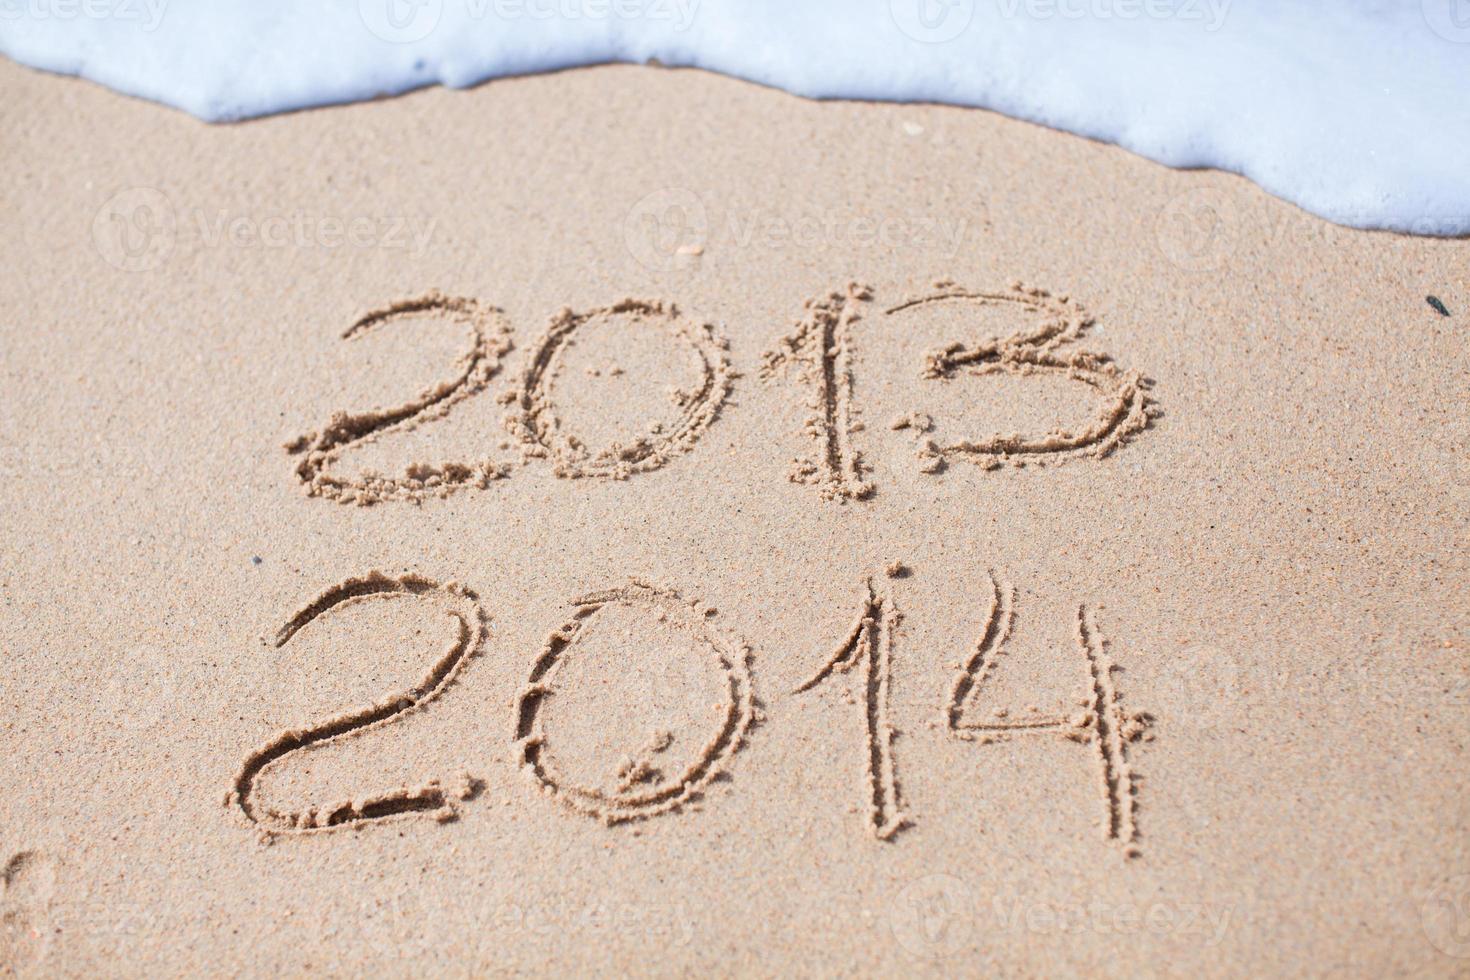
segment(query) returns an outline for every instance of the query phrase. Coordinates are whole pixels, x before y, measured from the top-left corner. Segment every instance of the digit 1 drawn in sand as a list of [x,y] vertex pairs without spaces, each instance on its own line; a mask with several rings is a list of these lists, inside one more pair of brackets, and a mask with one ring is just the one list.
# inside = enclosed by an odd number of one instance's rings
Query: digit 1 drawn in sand
[[872,298],[868,287],[853,283],[843,291],[806,301],[807,314],[798,322],[793,333],[782,339],[776,349],[766,352],[760,376],[768,381],[794,364],[798,367],[798,381],[811,387],[814,415],[807,420],[806,429],[820,444],[815,458],[794,460],[791,476],[793,482],[817,485],[824,498],[837,500],[864,499],[872,494],[874,487],[864,477],[866,470],[860,453],[853,444],[852,435],[862,429],[853,402],[853,324],[861,319],[860,306]]
[[[626,479],[629,475],[656,470],[675,457],[690,451],[716,417],[731,389],[733,376],[726,352],[728,342],[715,334],[713,326],[685,320],[674,305],[626,299],[612,306],[578,314],[565,308],[554,317],[546,334],[534,350],[518,387],[501,398],[519,410],[506,419],[507,428],[520,440],[527,458],[550,457],[558,476]],[[564,353],[576,339],[614,317],[625,317],[663,331],[668,338],[687,347],[697,361],[698,380],[693,391],[674,388],[670,393],[678,412],[672,420],[651,422],[649,431],[625,445],[617,442],[592,452],[576,434],[564,430],[552,389],[564,373]]]
[[894,733],[889,717],[889,693],[894,635],[902,616],[891,601],[878,594],[872,583],[867,581],[867,594],[860,614],[844,640],[814,676],[796,689],[796,693],[803,693],[819,685],[837,671],[847,672],[862,662],[867,752],[866,770],[869,786],[868,822],[874,837],[887,841],[910,822],[901,809],[892,744]]
[[1057,734],[1069,740],[1090,744],[1095,750],[1104,805],[1103,829],[1105,837],[1124,846],[1127,856],[1137,856],[1136,781],[1128,760],[1128,745],[1144,736],[1153,719],[1148,713],[1125,713],[1113,676],[1114,669],[1106,643],[1086,605],[1078,607],[1077,644],[1086,668],[1086,693],[1077,701],[1084,710],[1072,717],[1037,717],[1020,721],[968,722],[965,717],[987,679],[993,674],[1014,626],[1016,590],[990,574],[992,590],[991,605],[980,640],[955,677],[946,703],[944,723],[954,737],[986,744],[1019,734]]
[[51,859],[38,852],[27,850],[11,855],[0,868],[0,976],[14,976],[23,975],[40,964],[47,952],[51,938],[50,907],[55,885],[55,866]]
[[294,754],[389,725],[425,708],[453,682],[466,660],[480,649],[487,635],[487,619],[475,594],[453,582],[441,584],[411,574],[395,579],[375,571],[330,588],[292,617],[275,636],[275,647],[282,647],[300,630],[325,615],[361,602],[408,597],[426,601],[442,601],[451,607],[446,611],[456,625],[456,636],[417,686],[302,728],[282,731],[247,756],[225,798],[225,806],[238,806],[245,819],[269,835],[316,832],[414,814],[428,814],[443,822],[456,816],[456,800],[469,800],[476,791],[475,781],[462,774],[447,784],[438,780],[354,799],[287,813],[259,802],[256,792],[258,780],[267,769]]
[[1072,301],[1014,283],[1007,292],[974,292],[942,280],[935,285],[938,292],[889,307],[887,317],[939,303],[966,302],[984,306],[1009,306],[1041,316],[1039,325],[1000,339],[993,338],[972,346],[958,341],[928,355],[922,377],[946,382],[962,370],[974,376],[1003,373],[1019,376],[1053,375],[1076,381],[1093,389],[1103,400],[1096,417],[1079,432],[1058,428],[1042,435],[999,434],[980,439],[941,443],[929,435],[930,421],[907,416],[893,422],[893,429],[911,429],[919,445],[918,455],[923,472],[937,472],[952,459],[967,459],[991,470],[1006,464],[1019,465],[1104,457],[1146,428],[1159,412],[1146,393],[1147,383],[1138,372],[1121,370],[1105,355],[1078,349],[1062,354],[1058,349],[1081,338],[1095,320]]
[[487,461],[444,465],[412,464],[398,477],[368,473],[356,480],[336,476],[328,471],[348,449],[369,444],[389,432],[405,432],[449,414],[453,406],[483,390],[500,369],[502,358],[511,349],[509,324],[501,310],[483,305],[471,299],[448,297],[433,291],[423,296],[402,301],[363,316],[344,332],[343,340],[357,339],[386,325],[427,315],[446,319],[468,329],[472,343],[454,364],[454,374],[395,407],[352,414],[336,411],[322,432],[305,434],[285,446],[290,454],[303,456],[295,471],[307,494],[365,506],[387,499],[415,500],[442,495],[467,486],[483,487],[507,473],[505,464]]
[[[708,620],[714,613],[682,599],[677,593],[634,580],[627,586],[589,594],[573,601],[573,617],[550,635],[519,698],[516,738],[521,746],[523,769],[544,794],[609,825],[653,817],[676,810],[696,798],[724,769],[741,746],[756,716],[748,663],[750,652],[745,643],[715,630]],[[558,760],[544,720],[549,705],[559,692],[558,682],[569,661],[578,655],[596,618],[615,608],[640,612],[682,635],[703,651],[718,674],[723,703],[715,705],[716,728],[700,748],[688,753],[685,766],[663,764],[676,737],[667,730],[655,731],[634,757],[625,758],[617,767],[611,788],[579,784],[564,773],[566,760]],[[627,672],[644,669],[636,662],[618,668]]]

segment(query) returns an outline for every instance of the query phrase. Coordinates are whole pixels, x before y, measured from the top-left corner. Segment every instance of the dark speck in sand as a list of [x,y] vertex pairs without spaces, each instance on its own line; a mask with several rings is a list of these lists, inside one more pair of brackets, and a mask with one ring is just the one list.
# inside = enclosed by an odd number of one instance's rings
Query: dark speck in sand
[[258,556],[253,556],[251,560],[253,565],[259,566],[258,565],[262,564],[263,559]]
[[1442,316],[1449,317],[1450,313],[1444,303],[1437,297],[1433,295],[1427,295],[1426,300],[1431,307]]

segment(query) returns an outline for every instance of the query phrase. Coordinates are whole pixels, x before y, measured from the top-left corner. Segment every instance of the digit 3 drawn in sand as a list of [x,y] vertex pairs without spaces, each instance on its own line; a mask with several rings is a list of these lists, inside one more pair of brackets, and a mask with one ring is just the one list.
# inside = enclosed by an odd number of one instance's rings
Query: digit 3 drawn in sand
[[295,471],[308,495],[365,505],[388,499],[419,500],[429,496],[442,496],[466,486],[482,487],[506,474],[506,465],[490,461],[436,466],[414,463],[399,477],[367,473],[355,480],[335,475],[329,470],[347,450],[374,442],[386,433],[410,431],[433,420],[444,418],[455,405],[483,390],[500,369],[503,356],[511,349],[509,324],[501,310],[483,305],[471,299],[448,297],[432,291],[422,297],[401,301],[363,316],[343,333],[343,340],[357,339],[388,325],[428,316],[444,319],[464,327],[470,335],[470,344],[455,363],[453,374],[398,406],[355,414],[336,412],[322,432],[305,434],[287,445],[288,453],[303,456]]
[[765,354],[760,376],[767,381],[795,366],[799,382],[810,387],[813,413],[806,421],[806,431],[820,443],[815,457],[794,459],[791,475],[793,482],[816,485],[825,499],[842,500],[867,499],[875,487],[865,479],[866,468],[852,438],[861,428],[853,402],[853,325],[861,319],[862,305],[871,299],[870,288],[854,283],[846,288],[806,302],[807,314],[799,320],[793,333],[782,339],[775,349]]
[[[682,599],[679,595],[635,580],[627,586],[594,593],[575,600],[573,617],[549,637],[519,698],[517,733],[524,770],[544,793],[609,825],[654,817],[675,810],[694,799],[719,775],[742,744],[755,718],[746,644],[715,630],[709,620],[714,613]],[[583,784],[566,774],[568,759],[558,759],[555,740],[546,723],[548,710],[559,694],[566,694],[563,682],[568,664],[582,654],[587,637],[597,620],[615,609],[631,612],[673,630],[708,659],[708,666],[715,671],[723,700],[714,706],[714,730],[697,750],[690,750],[687,736],[682,740],[666,729],[656,730],[638,750],[608,773],[603,786]],[[646,663],[612,664],[617,671],[646,671]],[[685,761],[676,759],[676,749],[683,749]]]
[[11,855],[0,867],[0,977],[26,975],[44,960],[52,935],[50,916],[56,873],[55,863],[41,852],[26,850]]
[[429,814],[444,822],[456,816],[456,801],[470,799],[476,791],[475,782],[463,774],[450,781],[431,780],[422,786],[398,789],[349,801],[309,806],[299,811],[282,811],[257,799],[258,780],[268,769],[299,752],[319,749],[329,744],[398,722],[428,706],[453,682],[467,659],[481,649],[487,634],[487,620],[474,593],[454,583],[440,584],[411,574],[395,579],[374,571],[364,577],[350,579],[326,591],[291,618],[275,637],[275,647],[282,647],[302,629],[326,615],[368,601],[411,599],[443,603],[455,626],[455,636],[418,685],[369,705],[358,707],[306,727],[281,732],[246,757],[225,799],[225,806],[238,806],[245,819],[268,834],[309,833],[415,814]]
[[895,630],[903,617],[892,602],[878,594],[870,580],[866,584],[867,594],[859,616],[838,648],[812,678],[795,690],[800,693],[813,689],[838,671],[846,673],[861,662],[866,726],[866,769],[869,788],[868,823],[874,837],[887,841],[909,823],[901,809],[892,746],[894,734],[889,717],[889,695]]
[[1072,717],[1037,717],[1014,721],[969,722],[965,718],[996,669],[1014,625],[1016,589],[999,581],[991,572],[992,600],[981,639],[952,682],[944,713],[945,726],[955,738],[989,743],[1022,734],[1054,734],[1093,746],[1096,756],[1104,806],[1103,835],[1123,845],[1128,856],[1137,856],[1136,781],[1128,759],[1128,745],[1145,736],[1153,718],[1145,713],[1128,713],[1122,710],[1106,642],[1086,605],[1078,606],[1077,644],[1086,666],[1086,693],[1078,702],[1083,710]]
[[911,430],[918,441],[922,471],[937,472],[951,459],[968,459],[990,470],[1007,463],[1018,465],[1104,457],[1146,428],[1158,412],[1146,393],[1146,382],[1137,371],[1122,371],[1105,355],[1081,350],[1062,352],[1058,349],[1078,340],[1094,321],[1085,311],[1065,297],[1053,297],[1043,291],[1013,283],[1008,291],[989,293],[966,290],[941,280],[933,294],[899,304],[885,311],[890,317],[937,304],[958,303],[1014,308],[1041,317],[1038,325],[1001,339],[990,339],[973,346],[958,341],[928,355],[922,377],[946,382],[961,371],[974,376],[1003,373],[1024,377],[1047,375],[1062,377],[1088,386],[1102,399],[1096,416],[1081,430],[1058,428],[1041,435],[1000,434],[978,439],[941,443],[928,434],[931,424],[927,418],[907,416],[895,422],[893,428]]
[[[919,445],[920,469],[938,473],[949,459],[970,459],[989,469],[1008,463],[1019,465],[1105,456],[1144,428],[1159,413],[1146,394],[1147,383],[1139,373],[1121,371],[1105,355],[1079,350],[1063,353],[1058,349],[1079,339],[1093,321],[1078,305],[1015,282],[1006,292],[973,292],[940,280],[934,293],[885,309],[886,318],[931,305],[952,302],[1005,307],[1041,317],[1038,324],[999,340],[993,339],[972,347],[957,342],[929,355],[920,377],[948,381],[961,371],[976,376],[1003,372],[1017,376],[1054,375],[1086,384],[1103,399],[1097,416],[1081,432],[1057,429],[1040,436],[1009,434],[943,444],[932,437],[933,419],[913,412],[893,422],[892,429],[911,431]],[[760,376],[768,381],[795,367],[798,381],[810,389],[812,413],[804,428],[819,444],[816,456],[794,460],[791,480],[816,485],[827,500],[862,500],[875,491],[854,436],[865,429],[854,399],[855,326],[874,297],[870,288],[856,283],[806,303],[806,312],[791,333],[765,354]]]
[[[656,470],[673,458],[689,451],[716,417],[731,388],[733,376],[726,352],[728,345],[709,325],[685,320],[673,304],[627,300],[582,314],[564,309],[554,317],[547,333],[533,352],[518,389],[508,392],[504,398],[519,410],[507,418],[507,428],[521,440],[527,458],[550,457],[558,476],[626,479],[629,475]],[[565,353],[572,344],[617,317],[663,332],[673,342],[684,345],[694,358],[698,377],[693,391],[672,387],[669,393],[677,411],[673,419],[651,419],[648,430],[625,444],[615,442],[598,450],[589,449],[578,435],[564,429],[553,390],[564,374]]]

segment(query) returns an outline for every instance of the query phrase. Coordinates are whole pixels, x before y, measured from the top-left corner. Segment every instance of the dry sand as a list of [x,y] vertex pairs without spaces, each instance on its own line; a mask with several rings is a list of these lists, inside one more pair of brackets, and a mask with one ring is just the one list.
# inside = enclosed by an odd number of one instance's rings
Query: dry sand
[[1172,172],[1115,149],[979,112],[920,106],[817,104],[700,73],[613,66],[218,127],[79,83],[0,64],[4,216],[0,402],[0,962],[23,975],[563,972],[1387,976],[1470,971],[1470,541],[1470,246],[1326,226],[1227,174]]

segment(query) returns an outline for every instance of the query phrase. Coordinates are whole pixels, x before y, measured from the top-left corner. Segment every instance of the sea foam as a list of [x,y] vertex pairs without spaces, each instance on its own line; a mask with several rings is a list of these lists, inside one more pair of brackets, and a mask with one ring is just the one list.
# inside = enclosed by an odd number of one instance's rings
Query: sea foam
[[1113,143],[1173,167],[1215,167],[1243,174],[1274,194],[1339,224],[1439,235],[1470,235],[1470,0],[322,0],[0,0],[0,51],[25,64],[79,76],[219,122],[397,93],[432,84],[465,87],[496,77],[607,62],[657,62],[712,70],[811,97],[937,102],[980,107]]

